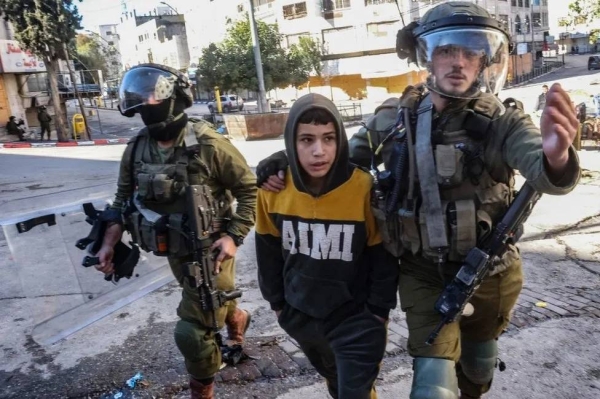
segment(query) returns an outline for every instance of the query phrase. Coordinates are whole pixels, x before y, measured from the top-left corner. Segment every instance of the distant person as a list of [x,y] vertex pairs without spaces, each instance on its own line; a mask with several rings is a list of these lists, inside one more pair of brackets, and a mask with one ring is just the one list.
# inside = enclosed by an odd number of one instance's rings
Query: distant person
[[575,54],[575,48],[573,45],[571,48],[571,53],[574,54]]
[[592,96],[593,98],[593,103],[596,109],[595,113],[595,117],[597,118],[600,117],[600,94],[597,94]]
[[44,133],[47,132],[48,140],[49,142],[51,138],[50,136],[51,134],[50,123],[52,119],[48,113],[46,107],[42,106],[38,108],[38,121],[40,122],[41,130],[40,137],[41,135],[41,139],[43,142],[44,137]]
[[575,46],[575,51],[578,55],[579,53],[579,46]]
[[19,122],[16,121],[16,117],[14,116],[10,116],[9,120],[6,126],[7,132],[10,135],[16,135],[19,137],[19,141],[26,141],[23,135],[24,135],[24,130],[20,127],[24,124],[23,120],[19,120]]
[[577,108],[577,118],[580,123],[582,123],[584,122],[586,118],[587,108],[585,102],[581,102]]
[[546,98],[548,90],[548,86],[544,84],[542,87],[542,93],[538,96],[535,107],[534,108],[534,112],[536,113],[543,110],[546,104]]

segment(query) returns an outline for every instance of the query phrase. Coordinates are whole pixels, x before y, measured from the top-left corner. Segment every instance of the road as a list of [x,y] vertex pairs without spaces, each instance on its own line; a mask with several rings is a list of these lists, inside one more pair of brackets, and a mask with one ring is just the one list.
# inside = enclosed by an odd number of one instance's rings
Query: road
[[[0,210],[0,274],[0,398],[112,398],[120,392],[123,398],[189,398],[183,361],[171,338],[181,291],[165,274],[164,259],[144,255],[137,272],[139,276],[115,285],[104,282],[98,274],[79,265],[83,252],[74,247],[74,242],[89,233],[79,204],[89,200],[100,206],[113,196],[123,145],[63,148],[0,149]],[[564,197],[543,196],[530,218],[521,246],[527,283],[510,329],[500,339],[500,355],[508,369],[495,377],[493,390],[485,399],[599,398],[600,394],[600,322],[600,201],[600,152],[583,150],[580,154],[585,176],[574,192]],[[325,398],[324,387],[292,341],[288,341],[257,290],[254,244],[251,235],[237,257],[238,283],[244,294],[241,306],[254,314],[249,332],[249,351],[255,359],[236,368],[228,367],[219,372],[218,398]],[[377,386],[380,399],[408,398],[412,374],[410,360],[405,349],[407,329],[403,313],[396,310],[391,313],[389,343]],[[589,89],[599,74],[586,72],[584,56],[573,56],[565,69],[518,88],[505,91],[502,96],[519,98],[527,105],[533,104],[542,84],[559,81],[567,90]],[[104,134],[123,138],[136,133],[141,121],[122,117],[115,111],[101,111]],[[253,167],[265,156],[283,147],[282,139],[256,142],[234,142]],[[54,225],[39,225],[24,233],[17,233],[16,222],[54,214]],[[132,390],[124,382],[139,371],[144,375],[143,383]],[[195,105],[191,114],[202,115],[202,107]],[[351,126],[348,130],[350,136],[359,128]]]

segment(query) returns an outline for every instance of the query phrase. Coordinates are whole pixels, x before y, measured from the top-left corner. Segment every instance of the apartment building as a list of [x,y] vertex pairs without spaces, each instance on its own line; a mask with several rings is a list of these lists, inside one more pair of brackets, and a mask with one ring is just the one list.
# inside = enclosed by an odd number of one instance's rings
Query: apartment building
[[99,26],[99,30],[100,44],[110,55],[107,60],[107,73],[106,80],[118,80],[119,77],[123,69],[123,64],[121,59],[120,46],[120,36],[118,32],[118,24],[106,24]]
[[151,62],[163,64],[179,70],[187,70],[190,63],[190,57],[184,15],[180,14],[173,14],[172,10],[164,7],[159,7],[152,12],[138,16],[135,10],[125,12],[121,18],[121,22],[118,27],[121,61],[125,69],[143,63]]
[[[284,37],[282,45],[287,46],[296,43],[301,36],[310,36],[321,44],[323,52],[323,77],[310,77],[310,90],[320,92],[337,100],[366,97],[378,99],[402,92],[406,85],[415,83],[423,79],[423,74],[418,72],[415,66],[397,58],[395,51],[396,32],[406,24],[419,18],[441,0],[354,0],[252,0],[256,19],[269,23],[277,23]],[[505,22],[514,42],[520,50],[518,61],[514,56],[511,62],[511,75],[525,73],[532,68],[534,59],[541,55],[548,32],[548,9],[547,0],[471,0],[489,11],[492,16]],[[200,50],[212,42],[220,42],[226,35],[227,21],[243,17],[249,4],[248,0],[204,0],[189,9],[190,17],[187,22],[204,27],[202,35],[194,36],[193,42],[196,49]],[[195,55],[201,52],[191,52]]]

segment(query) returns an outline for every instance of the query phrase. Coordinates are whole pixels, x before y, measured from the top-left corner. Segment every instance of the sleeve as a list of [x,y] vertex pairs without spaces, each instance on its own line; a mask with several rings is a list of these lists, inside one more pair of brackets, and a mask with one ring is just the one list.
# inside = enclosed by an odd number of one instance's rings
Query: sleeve
[[228,226],[228,232],[234,235],[244,237],[248,234],[254,224],[257,189],[256,186],[256,178],[252,172],[245,159],[238,149],[226,139],[215,140],[215,163],[217,170],[217,178],[231,193],[237,201],[236,212],[232,215],[232,219]]
[[272,310],[281,310],[285,303],[283,276],[284,259],[282,254],[280,233],[269,214],[268,202],[266,197],[268,194],[263,190],[259,190],[257,201],[255,237],[256,254],[257,258],[258,280],[259,285],[263,298],[269,302]]
[[123,211],[125,205],[130,198],[132,194],[133,187],[131,179],[131,170],[130,165],[133,154],[134,140],[127,145],[127,146],[123,154],[120,164],[119,174],[117,184],[117,190],[114,201],[111,205],[111,208]]
[[502,150],[502,156],[508,166],[519,171],[528,181],[537,192],[555,195],[563,195],[572,191],[579,181],[580,175],[579,159],[575,150],[572,146],[569,150],[569,158],[565,173],[557,179],[549,176],[547,161],[542,148],[542,137],[540,131],[533,123],[529,117],[518,110],[515,110],[508,115],[508,120],[501,122],[506,128]]
[[398,260],[384,248],[370,204],[370,193],[368,193],[365,202],[365,220],[367,229],[367,243],[365,256],[365,260],[369,266],[369,291],[367,299],[367,305],[372,313],[385,319],[388,318],[390,310],[396,307],[399,276],[399,267]]

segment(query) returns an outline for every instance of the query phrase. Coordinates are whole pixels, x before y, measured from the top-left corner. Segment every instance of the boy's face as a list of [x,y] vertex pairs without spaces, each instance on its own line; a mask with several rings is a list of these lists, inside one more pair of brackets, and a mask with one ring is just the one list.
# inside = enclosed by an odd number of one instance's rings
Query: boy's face
[[337,148],[336,129],[334,123],[330,122],[325,125],[306,124],[298,123],[296,130],[296,148],[299,162],[303,170],[313,179],[319,179],[325,177],[331,168],[336,158]]

